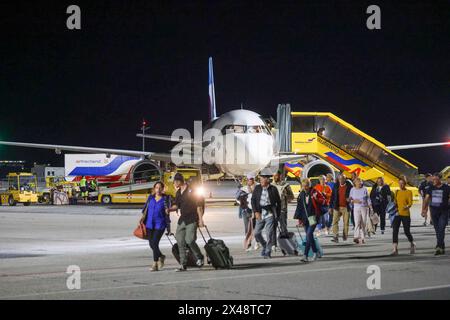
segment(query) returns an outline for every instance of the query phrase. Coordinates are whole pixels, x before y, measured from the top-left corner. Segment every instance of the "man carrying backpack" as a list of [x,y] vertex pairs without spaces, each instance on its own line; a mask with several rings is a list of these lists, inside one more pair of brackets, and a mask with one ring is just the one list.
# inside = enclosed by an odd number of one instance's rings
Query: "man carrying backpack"
[[445,254],[445,229],[448,222],[450,194],[450,186],[442,183],[441,179],[442,177],[440,173],[435,173],[432,178],[433,182],[433,186],[428,189],[423,202],[422,211],[422,216],[425,217],[429,206],[432,219],[436,234],[437,242],[435,255],[440,255]]

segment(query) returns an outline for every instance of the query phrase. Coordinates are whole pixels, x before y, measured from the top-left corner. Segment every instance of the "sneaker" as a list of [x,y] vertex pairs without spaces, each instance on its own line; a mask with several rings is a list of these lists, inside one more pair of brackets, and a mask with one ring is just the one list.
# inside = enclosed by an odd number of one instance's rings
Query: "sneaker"
[[161,255],[157,263],[158,270],[162,270],[164,266],[165,262],[166,256],[162,255],[162,257]]
[[427,222],[425,221],[423,224],[423,226],[427,226]]
[[317,251],[314,256],[317,258],[320,258],[318,259],[322,258],[322,253],[321,255],[320,251]]
[[417,244],[413,243],[412,242],[410,250],[410,254],[415,254],[416,250],[416,245]]
[[150,267],[150,271],[154,272],[152,271],[158,271],[158,266],[157,262],[154,262],[152,266]]
[[436,256],[441,255],[443,254],[442,249],[438,247],[438,249],[437,247],[434,255]]
[[332,242],[339,243],[338,237],[334,236],[331,240]]
[[255,251],[259,249],[260,248],[260,244],[257,242],[256,241],[254,248]]
[[264,255],[264,259],[271,259],[271,253],[268,253]]
[[202,256],[202,258],[197,260],[196,263],[197,267],[198,267],[200,268],[204,266],[204,259]]
[[179,268],[175,269],[175,272],[182,272],[187,271],[187,267],[185,266],[180,266]]
[[384,235],[384,232],[386,231],[382,230],[381,229],[381,234]]
[[266,255],[266,251],[264,247],[261,252],[261,256],[264,257]]
[[308,263],[309,261],[308,257],[306,256],[304,256],[301,260],[301,262]]
[[358,238],[354,238],[353,241],[355,244],[359,244],[359,239]]

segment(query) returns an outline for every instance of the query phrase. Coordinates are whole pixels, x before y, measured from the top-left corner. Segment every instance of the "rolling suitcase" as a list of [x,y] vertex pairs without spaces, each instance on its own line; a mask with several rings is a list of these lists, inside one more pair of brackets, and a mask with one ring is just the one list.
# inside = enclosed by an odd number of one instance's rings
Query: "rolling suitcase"
[[[304,254],[306,245],[306,241],[302,236],[299,228],[297,225],[298,234],[299,232],[299,237],[297,240],[297,246],[299,251],[303,254]],[[322,247],[320,245],[319,241],[317,237],[314,237],[314,241],[317,249],[320,255],[322,256],[324,255]],[[311,248],[309,251],[308,256],[308,257],[312,257],[314,253]]]
[[225,244],[223,240],[215,239],[212,238],[207,227],[205,226],[207,232],[210,239],[207,242],[199,227],[199,229],[202,237],[205,242],[204,248],[206,252],[208,260],[208,264],[212,264],[215,269],[228,269],[232,268],[233,264],[233,258],[230,254],[228,247]]
[[[187,266],[193,267],[197,267],[196,260],[196,258],[191,249],[187,246],[186,252],[187,256]],[[170,236],[174,236],[174,234],[172,233],[169,235],[166,235],[169,241],[172,246],[172,253],[178,263],[180,263],[180,259],[179,250],[178,244],[176,242],[175,244],[171,241]]]
[[278,227],[279,230],[279,234],[277,238],[279,248],[280,248],[282,253],[284,256],[289,255],[298,255],[297,242],[295,234],[293,232],[283,233],[282,234],[281,229],[282,228]]

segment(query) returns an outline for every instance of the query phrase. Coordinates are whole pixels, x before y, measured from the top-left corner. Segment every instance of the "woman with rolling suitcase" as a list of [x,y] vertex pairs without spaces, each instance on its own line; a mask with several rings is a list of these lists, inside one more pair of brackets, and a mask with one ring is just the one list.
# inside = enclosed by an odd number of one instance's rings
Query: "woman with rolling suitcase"
[[[313,261],[321,257],[320,253],[317,248],[314,237],[314,231],[317,225],[317,217],[321,215],[316,210],[318,204],[314,204],[314,193],[317,193],[317,191],[311,188],[310,180],[306,178],[302,180],[302,190],[298,196],[297,207],[295,212],[294,219],[298,219],[300,224],[304,226],[306,234],[306,243],[304,252],[304,256],[300,261],[305,262]],[[314,254],[310,261],[309,257],[308,259],[309,252],[312,248]]]

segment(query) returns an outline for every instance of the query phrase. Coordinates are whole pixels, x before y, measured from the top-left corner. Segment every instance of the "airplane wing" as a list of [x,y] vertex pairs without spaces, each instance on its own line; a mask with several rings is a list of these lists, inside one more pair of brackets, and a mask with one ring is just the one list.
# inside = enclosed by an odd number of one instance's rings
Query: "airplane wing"
[[56,153],[59,154],[63,151],[67,151],[87,153],[100,153],[122,155],[132,156],[139,157],[144,157],[155,160],[162,161],[171,161],[171,154],[149,152],[133,150],[116,149],[102,148],[64,145],[46,144],[28,143],[18,142],[0,141],[0,145],[14,146],[32,148],[46,149],[55,150]]
[[150,139],[167,141],[176,142],[181,142],[191,144],[201,144],[204,142],[202,141],[196,141],[192,139],[187,139],[183,140],[179,139],[173,139],[172,136],[163,135],[151,134],[139,134],[140,133],[136,134],[136,138],[137,137]]
[[448,142],[433,143],[417,144],[405,145],[389,146],[385,147],[390,150],[396,150],[413,149],[420,148],[433,147],[437,146],[450,145],[450,141]]

